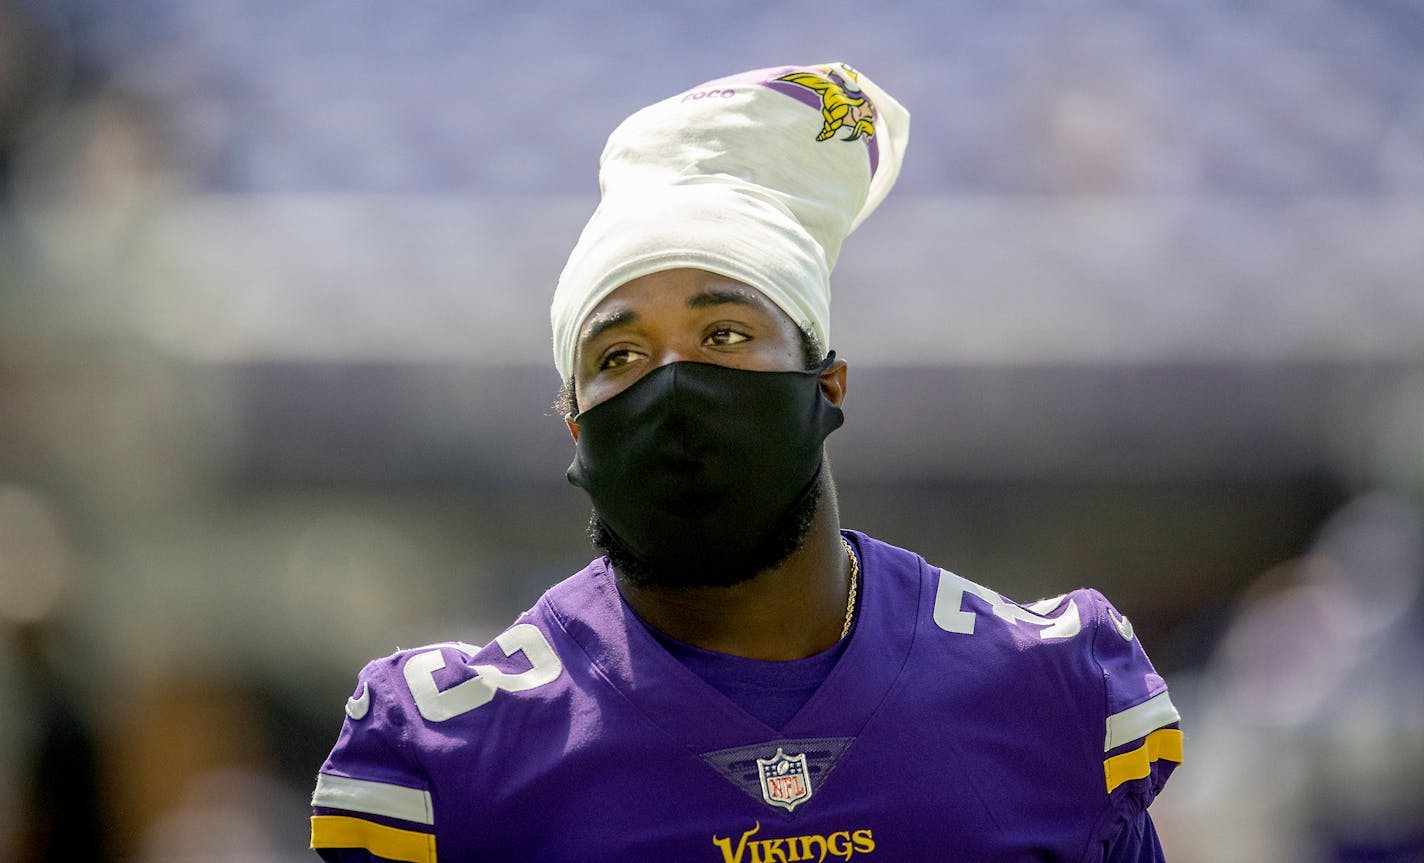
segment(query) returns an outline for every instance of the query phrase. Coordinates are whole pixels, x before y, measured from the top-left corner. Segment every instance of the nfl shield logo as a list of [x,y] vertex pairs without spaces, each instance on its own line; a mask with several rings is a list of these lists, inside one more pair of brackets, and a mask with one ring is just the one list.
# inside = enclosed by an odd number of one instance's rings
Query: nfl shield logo
[[810,798],[812,791],[805,753],[788,757],[780,747],[772,758],[756,760],[764,801],[770,805],[782,807],[790,811]]

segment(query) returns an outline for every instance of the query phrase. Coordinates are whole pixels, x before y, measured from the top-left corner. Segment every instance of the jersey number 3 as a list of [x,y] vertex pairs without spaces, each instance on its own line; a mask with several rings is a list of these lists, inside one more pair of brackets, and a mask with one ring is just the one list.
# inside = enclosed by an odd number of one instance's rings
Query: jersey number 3
[[[508,658],[522,652],[531,666],[527,671],[509,673],[490,665],[474,665],[475,676],[443,691],[436,684],[434,674],[446,666],[443,650],[435,649],[414,655],[405,663],[404,676],[420,713],[429,722],[443,722],[487,704],[498,691],[522,692],[553,682],[562,673],[562,664],[541,631],[531,624],[517,624],[497,637],[495,641]],[[457,646],[473,654],[478,649],[462,644]]]

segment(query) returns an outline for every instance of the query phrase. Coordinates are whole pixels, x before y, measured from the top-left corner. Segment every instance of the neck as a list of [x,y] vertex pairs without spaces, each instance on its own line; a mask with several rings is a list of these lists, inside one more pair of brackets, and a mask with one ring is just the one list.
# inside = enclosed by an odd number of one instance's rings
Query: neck
[[755,659],[784,661],[804,658],[831,648],[840,638],[845,621],[850,569],[841,538],[834,488],[826,471],[819,507],[801,547],[776,567],[731,587],[669,587],[636,585],[619,576],[616,583],[627,604],[649,625],[672,638],[707,650]]

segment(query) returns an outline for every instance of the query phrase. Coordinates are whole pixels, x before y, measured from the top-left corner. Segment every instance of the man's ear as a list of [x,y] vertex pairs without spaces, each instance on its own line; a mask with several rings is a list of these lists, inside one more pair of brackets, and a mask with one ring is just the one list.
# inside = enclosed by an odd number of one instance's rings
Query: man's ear
[[574,414],[569,413],[564,415],[564,419],[568,428],[570,434],[574,442],[577,443],[579,435],[579,428],[578,424],[574,418]]
[[848,365],[844,360],[837,356],[820,373],[819,380],[822,393],[828,401],[837,407],[842,407],[846,394]]

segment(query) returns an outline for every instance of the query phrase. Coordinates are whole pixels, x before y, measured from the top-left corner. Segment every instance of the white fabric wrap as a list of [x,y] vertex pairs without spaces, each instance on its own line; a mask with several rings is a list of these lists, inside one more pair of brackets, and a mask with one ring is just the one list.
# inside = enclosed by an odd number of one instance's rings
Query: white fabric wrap
[[[673,268],[698,268],[740,281],[759,290],[824,346],[829,346],[830,276],[844,238],[872,212],[888,192],[898,174],[908,136],[909,113],[862,74],[838,64],[757,70],[704,84],[639,110],[611,133],[600,161],[601,202],[583,231],[559,279],[551,309],[555,363],[562,380],[572,380],[579,331],[589,314],[610,292],[638,277]],[[788,74],[810,83],[845,81],[842,92],[853,101],[867,96],[874,108],[873,133],[852,139],[858,114],[835,110],[837,100],[802,84],[776,80]]]

